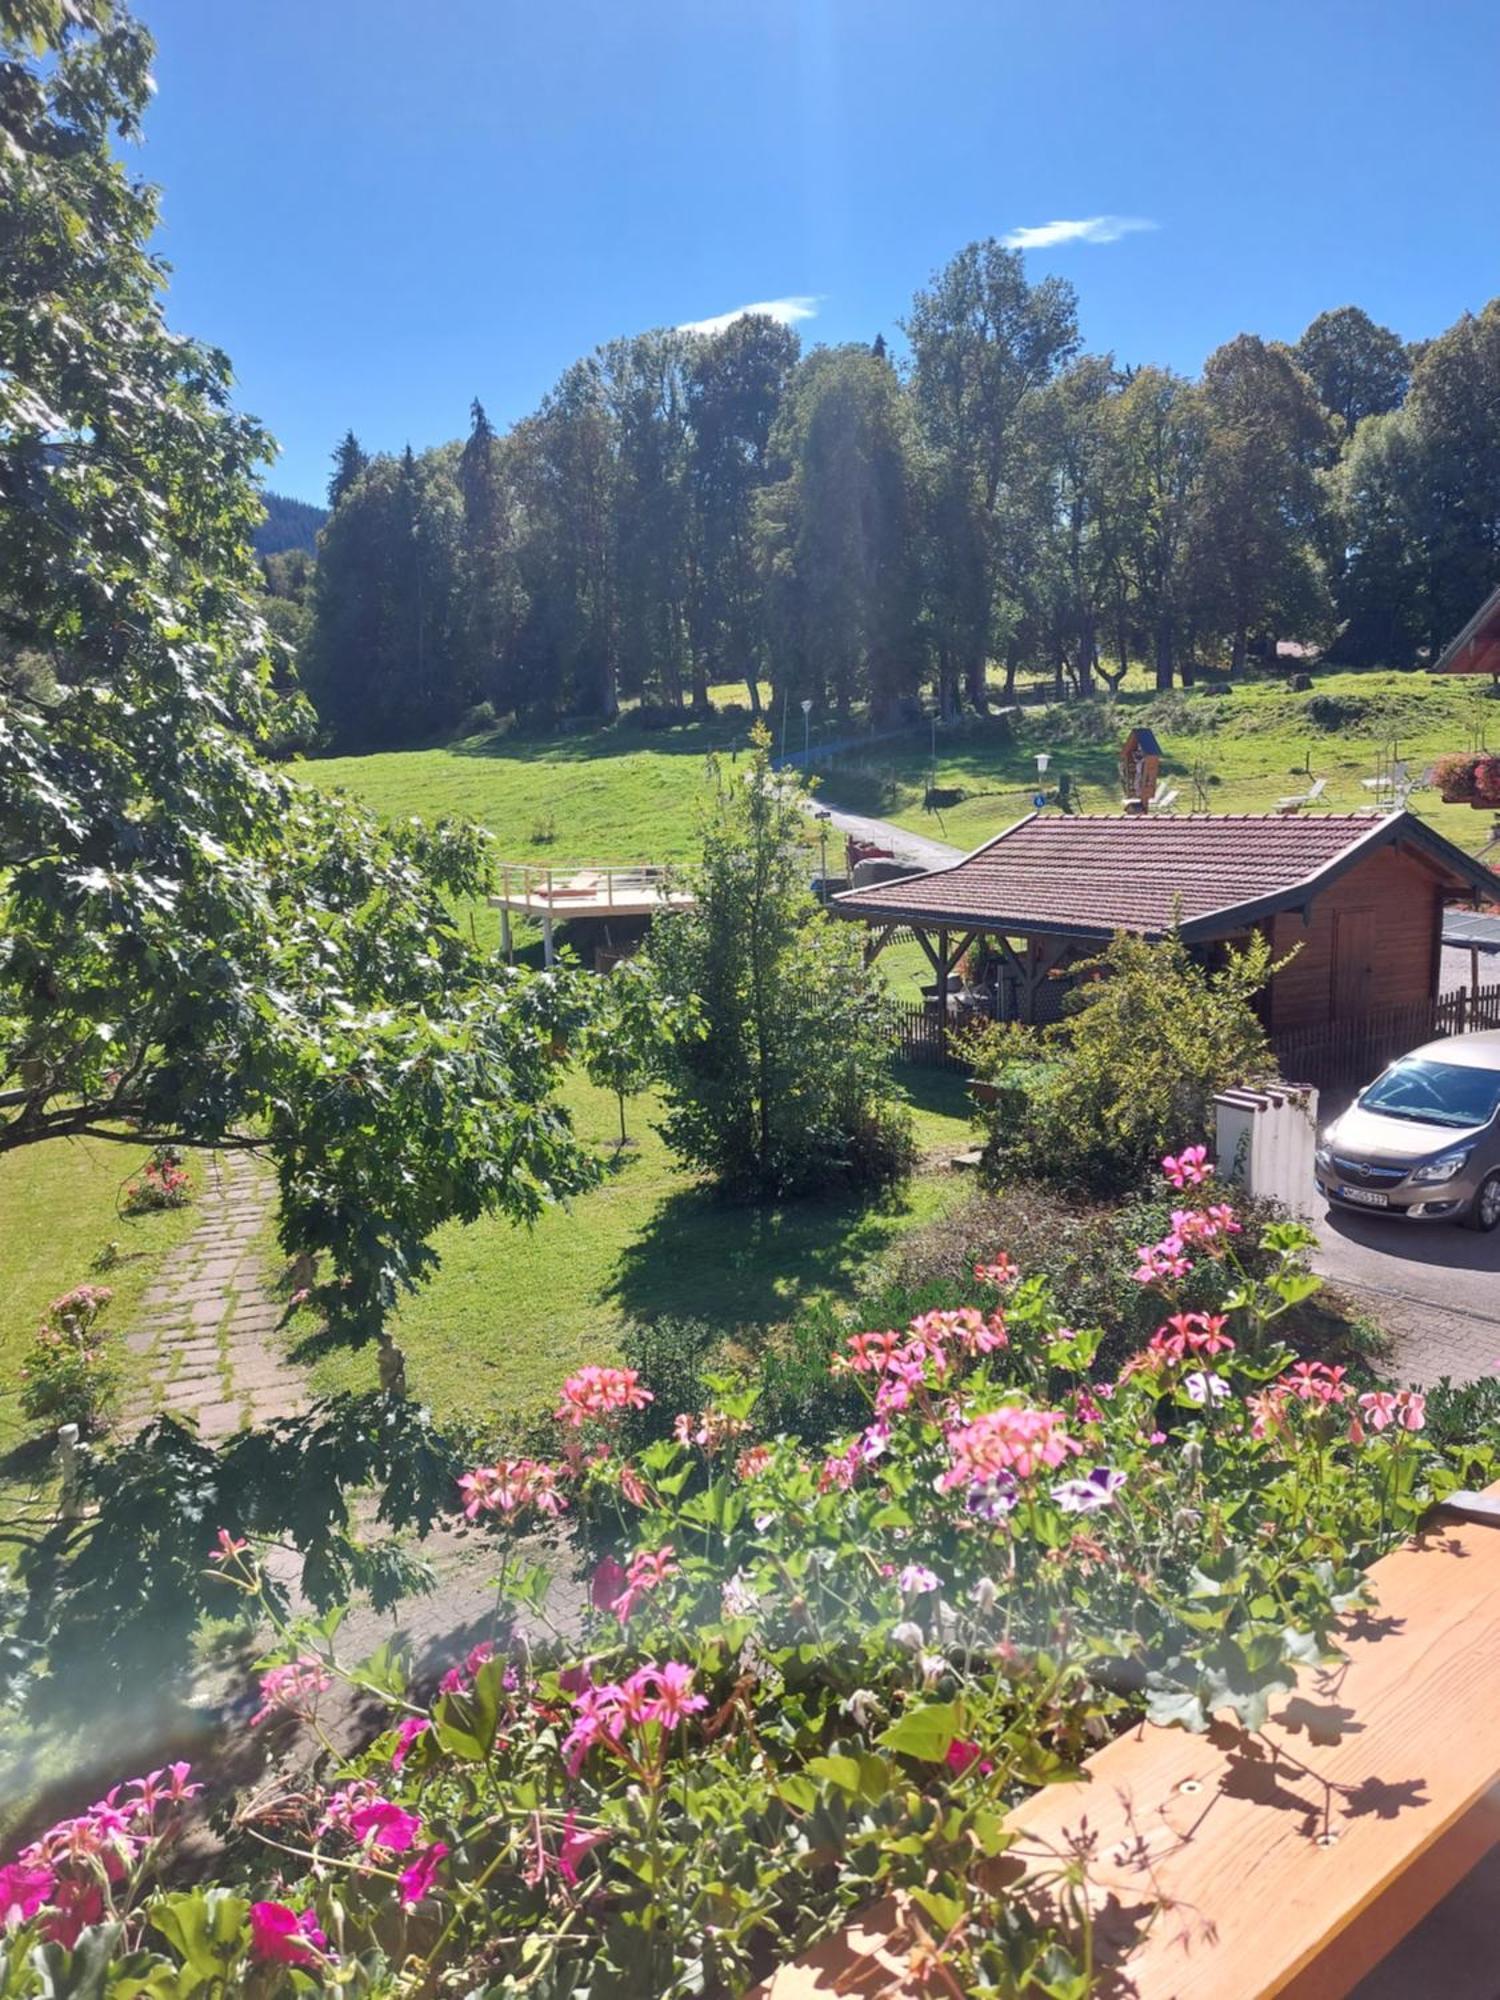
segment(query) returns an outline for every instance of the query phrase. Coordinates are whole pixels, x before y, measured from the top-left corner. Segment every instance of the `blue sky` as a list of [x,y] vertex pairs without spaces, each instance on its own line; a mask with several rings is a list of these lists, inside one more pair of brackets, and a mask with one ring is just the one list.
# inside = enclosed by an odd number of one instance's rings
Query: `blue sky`
[[1074,281],[1089,346],[1194,371],[1213,347],[1242,329],[1292,339],[1319,309],[1355,301],[1408,337],[1432,334],[1500,290],[1500,203],[1487,147],[1500,68],[1500,11],[1491,0],[1118,0],[351,0],[135,0],[159,42],[156,98],[139,162],[163,188],[173,323],[230,351],[244,405],[268,423],[284,447],[271,484],[320,500],[333,441],[351,423],[369,449],[418,448],[461,433],[476,393],[499,424],[531,410],[568,362],[614,334],[707,319],[754,301],[801,301],[808,339],[893,338],[914,288],[969,239],[1100,218],[1123,219],[1027,251],[1029,267]]

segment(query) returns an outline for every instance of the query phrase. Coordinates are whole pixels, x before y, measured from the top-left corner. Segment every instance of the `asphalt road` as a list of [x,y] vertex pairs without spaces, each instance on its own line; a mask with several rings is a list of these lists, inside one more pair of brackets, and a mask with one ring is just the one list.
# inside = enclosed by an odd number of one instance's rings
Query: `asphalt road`
[[1420,1384],[1448,1375],[1457,1380],[1475,1379],[1500,1369],[1500,1229],[1485,1235],[1443,1222],[1411,1223],[1331,1209],[1316,1223],[1322,1247],[1314,1262],[1320,1272],[1391,1331],[1397,1343],[1391,1373]]
[[[832,825],[838,831],[889,849],[896,858],[924,869],[938,868],[960,859],[966,850],[912,832],[880,819],[848,812],[819,797],[814,809],[826,812]],[[841,866],[842,858],[830,852],[830,872]]]

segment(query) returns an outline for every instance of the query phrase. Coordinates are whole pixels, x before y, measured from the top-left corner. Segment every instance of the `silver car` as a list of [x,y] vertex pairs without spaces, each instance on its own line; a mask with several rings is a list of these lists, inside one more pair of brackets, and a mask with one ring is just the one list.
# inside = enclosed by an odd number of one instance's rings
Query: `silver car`
[[1368,1211],[1384,1211],[1419,1220],[1448,1219],[1485,1232],[1500,1226],[1500,1031],[1484,1031],[1434,1041],[1393,1062],[1324,1132],[1316,1154],[1316,1176],[1321,1192],[1330,1203]]

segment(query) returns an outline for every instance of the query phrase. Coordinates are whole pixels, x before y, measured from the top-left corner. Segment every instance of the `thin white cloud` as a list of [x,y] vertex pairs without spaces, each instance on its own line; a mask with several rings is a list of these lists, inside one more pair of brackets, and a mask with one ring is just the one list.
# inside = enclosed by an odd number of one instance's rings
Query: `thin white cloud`
[[792,295],[776,299],[746,304],[727,312],[680,325],[676,330],[701,334],[714,334],[722,331],[737,319],[752,315],[765,315],[781,324],[790,326],[816,316],[821,295]]
[[1088,218],[1051,221],[1045,224],[1015,228],[1001,239],[1006,247],[1022,250],[1041,249],[1068,243],[1109,244],[1128,234],[1156,229],[1160,226],[1150,219],[1112,215],[1102,215]]

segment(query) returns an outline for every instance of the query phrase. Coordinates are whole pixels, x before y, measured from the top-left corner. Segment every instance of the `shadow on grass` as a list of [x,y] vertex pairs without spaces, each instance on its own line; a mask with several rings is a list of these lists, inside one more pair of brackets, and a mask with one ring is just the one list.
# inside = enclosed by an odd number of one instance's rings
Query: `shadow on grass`
[[454,757],[489,760],[558,763],[589,762],[648,751],[698,757],[747,745],[750,725],[747,719],[707,719],[688,719],[670,728],[650,730],[618,724],[593,726],[572,731],[526,732],[509,731],[452,742],[443,747]]
[[872,1196],[793,1201],[764,1205],[732,1205],[710,1190],[694,1188],[669,1197],[619,1258],[604,1296],[628,1318],[644,1321],[672,1315],[710,1320],[724,1329],[771,1326],[785,1320],[815,1293],[853,1291],[871,1263],[907,1227],[912,1211],[907,1194],[895,1189]]

